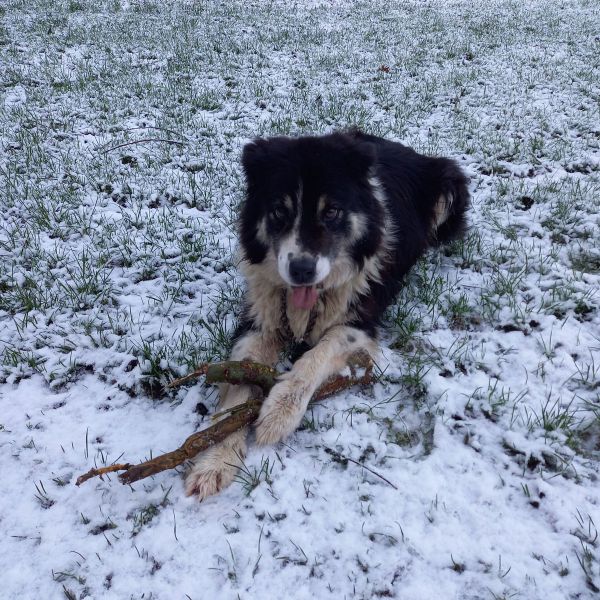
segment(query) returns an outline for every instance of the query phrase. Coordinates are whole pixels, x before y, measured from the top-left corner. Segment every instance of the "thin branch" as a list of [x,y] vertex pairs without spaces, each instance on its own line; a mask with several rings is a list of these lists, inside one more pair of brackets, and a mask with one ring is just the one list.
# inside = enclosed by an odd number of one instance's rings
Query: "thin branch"
[[338,460],[343,460],[351,462],[359,466],[368,471],[388,484],[395,489],[398,490],[398,487],[383,476],[379,473],[368,467],[362,463],[351,458],[329,447],[325,446],[324,448],[325,452],[333,456]]
[[106,467],[98,468],[94,468],[82,475],[78,477],[76,481],[76,485],[79,486],[90,478],[98,476],[102,477],[102,475],[109,473],[128,469],[133,466],[129,463],[123,464],[114,464]]
[[[127,464],[91,470],[77,479],[77,485],[93,477],[108,472],[124,470],[118,477],[122,484],[129,484],[162,471],[176,467],[206,449],[220,442],[233,433],[252,424],[259,416],[262,401],[276,382],[277,372],[268,366],[246,361],[230,361],[203,366],[190,375],[206,373],[206,382],[211,383],[223,383],[252,385],[257,386],[251,397],[246,403],[236,406],[228,416],[204,430],[190,435],[179,448],[173,451],[136,465]],[[356,352],[347,361],[351,371],[351,376],[335,376],[320,387],[312,398],[311,403],[322,400],[342,390],[355,385],[371,383],[372,379],[372,364],[369,355],[364,352]]]
[[[171,129],[156,126],[152,126],[148,125],[143,127],[137,127],[125,128],[118,131],[123,133],[127,133],[135,131],[146,130],[152,130],[164,132],[181,138],[187,143],[192,143],[192,140],[191,140],[179,132]],[[111,142],[107,142],[99,145],[94,150],[102,152],[104,147],[108,146]]]
[[[181,133],[171,129],[156,126],[152,126],[148,125],[149,126],[127,128],[121,131],[128,132],[138,130],[152,130],[163,131],[176,136],[180,136],[186,138],[186,136],[183,136]],[[191,143],[192,140],[186,139],[186,142]]]
[[149,139],[137,140],[123,143],[109,148],[101,151],[102,155],[112,151],[128,146],[132,145],[145,143],[150,142],[163,142],[178,145],[186,145],[187,142],[183,142],[164,138],[147,138]]
[[197,369],[190,373],[180,378],[172,380],[166,387],[169,388],[173,388],[182,385],[199,377],[203,375],[206,375],[209,364],[205,363],[200,365]]

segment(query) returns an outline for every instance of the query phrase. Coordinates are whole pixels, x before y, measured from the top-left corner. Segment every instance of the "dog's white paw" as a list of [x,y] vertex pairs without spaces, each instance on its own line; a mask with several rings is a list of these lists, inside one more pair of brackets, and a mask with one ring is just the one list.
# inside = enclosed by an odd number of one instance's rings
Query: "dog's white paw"
[[263,445],[276,443],[289,435],[299,426],[311,396],[306,397],[307,393],[304,385],[296,378],[289,378],[279,382],[271,390],[268,396],[262,405],[259,417],[256,423],[256,440],[258,444]]
[[245,430],[231,435],[227,440],[211,448],[198,457],[186,477],[185,484],[186,496],[196,496],[199,501],[217,493],[229,485],[234,479],[245,455],[246,447],[245,439],[246,435]]

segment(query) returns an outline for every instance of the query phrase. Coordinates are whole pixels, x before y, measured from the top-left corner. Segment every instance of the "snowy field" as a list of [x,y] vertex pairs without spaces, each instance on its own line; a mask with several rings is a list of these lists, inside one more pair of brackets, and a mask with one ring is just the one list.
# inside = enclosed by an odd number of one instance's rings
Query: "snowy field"
[[[4,0],[0,5],[0,592],[2,599],[104,598],[158,600],[247,599],[582,600],[600,597],[600,197],[600,9],[596,0],[487,1],[483,0],[342,1]],[[298,432],[278,447],[252,449],[237,483],[201,504],[184,496],[182,470],[166,472],[127,488],[113,476],[74,486],[75,477],[95,465],[140,460],[172,449],[208,422],[199,403],[214,411],[216,391],[200,383],[166,393],[161,386],[203,361],[225,358],[244,286],[235,268],[235,217],[244,188],[239,160],[242,145],[256,135],[318,133],[354,125],[411,145],[422,152],[452,156],[469,171],[473,202],[467,239],[420,261],[387,318],[378,381],[372,388],[351,390],[310,411]]]

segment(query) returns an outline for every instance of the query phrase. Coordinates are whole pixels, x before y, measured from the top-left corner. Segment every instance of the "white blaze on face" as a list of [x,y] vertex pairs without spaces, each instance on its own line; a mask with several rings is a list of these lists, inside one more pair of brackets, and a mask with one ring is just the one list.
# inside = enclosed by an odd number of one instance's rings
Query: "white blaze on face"
[[[297,212],[292,229],[288,235],[281,239],[277,255],[277,267],[279,275],[285,283],[292,287],[291,299],[294,306],[301,309],[311,309],[317,301],[318,293],[316,286],[328,276],[331,270],[330,260],[324,256],[308,252],[304,249],[300,236],[302,186],[300,185],[296,201]],[[314,262],[314,279],[303,285],[297,283],[292,276],[290,270],[290,262],[305,259]],[[289,210],[292,210],[292,202],[290,197],[286,197],[284,200]]]
[[282,279],[288,284],[293,286],[297,284],[291,278],[289,266],[292,259],[308,256],[316,258],[316,271],[315,278],[311,285],[316,285],[325,279],[329,274],[331,270],[331,262],[329,258],[321,255],[314,256],[313,254],[304,252],[299,242],[296,232],[292,231],[287,237],[282,240],[279,250],[277,258],[278,271]]
[[[281,242],[277,258],[278,271],[282,279],[290,285],[293,285],[289,271],[289,264],[291,260],[301,254],[301,249],[299,243],[299,231],[301,216],[301,203],[302,185],[300,184],[296,200],[297,212],[293,227],[289,234],[281,240]],[[293,208],[293,203],[291,197],[285,196],[284,202],[290,212]]]
[[289,264],[292,259],[301,255],[301,249],[298,243],[297,234],[295,227],[290,234],[281,241],[277,259],[278,271],[283,280],[290,285],[293,285],[289,271]]

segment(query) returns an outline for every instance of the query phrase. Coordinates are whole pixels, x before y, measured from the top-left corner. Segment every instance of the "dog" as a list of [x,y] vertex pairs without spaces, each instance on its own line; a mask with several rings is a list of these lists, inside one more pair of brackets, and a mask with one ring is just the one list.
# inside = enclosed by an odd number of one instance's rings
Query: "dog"
[[[255,428],[257,444],[273,444],[285,438],[299,426],[313,392],[325,381],[344,367],[349,356],[360,348],[377,357],[376,333],[387,307],[393,302],[408,271],[427,249],[460,237],[465,230],[469,202],[468,179],[456,162],[447,158],[424,156],[399,143],[354,130],[321,136],[259,138],[243,147],[242,163],[247,185],[239,220],[242,272],[247,280],[247,295],[231,353],[231,360],[246,359],[274,365],[285,347],[294,343],[306,350],[289,371],[281,375],[262,406]],[[186,493],[202,499],[221,490],[233,480],[245,454],[247,431],[241,430],[197,458],[186,478]],[[225,410],[248,400],[251,386],[224,386],[220,388],[219,409]]]

